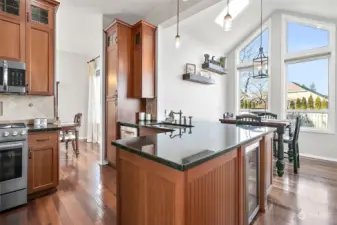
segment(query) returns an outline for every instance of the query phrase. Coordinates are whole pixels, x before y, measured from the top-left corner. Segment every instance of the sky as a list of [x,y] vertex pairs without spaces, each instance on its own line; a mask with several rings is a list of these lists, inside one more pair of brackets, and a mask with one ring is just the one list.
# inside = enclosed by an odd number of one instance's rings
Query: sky
[[[311,83],[315,83],[316,91],[324,95],[328,95],[328,71],[329,58],[324,58],[322,59],[293,64],[288,64],[287,67],[288,81],[293,82],[310,87]],[[307,26],[298,24],[297,23],[289,22],[288,25],[288,44],[287,49],[288,53],[294,53],[306,50],[323,47],[329,45],[329,35],[328,31],[319,29],[314,27]],[[256,38],[251,44],[246,47],[246,49],[251,49],[252,54],[249,58],[244,60],[252,61],[253,57],[255,57],[258,52],[260,45],[260,38]],[[268,40],[269,32],[267,28],[263,33],[262,38],[263,45],[265,54],[268,53]],[[242,60],[243,56],[243,52],[241,52],[240,57]]]
[[[306,85],[308,88],[313,82],[315,85],[317,93],[318,92],[325,95],[328,95],[328,72],[329,58],[324,58],[326,59],[321,59],[312,61],[294,64],[288,64],[287,67],[288,77],[288,81],[292,81],[297,83]],[[329,32],[325,30],[321,30],[317,28],[301,25],[294,23],[289,22],[288,25],[288,52],[290,53],[299,52],[303,50],[306,50],[328,46],[329,42]]]

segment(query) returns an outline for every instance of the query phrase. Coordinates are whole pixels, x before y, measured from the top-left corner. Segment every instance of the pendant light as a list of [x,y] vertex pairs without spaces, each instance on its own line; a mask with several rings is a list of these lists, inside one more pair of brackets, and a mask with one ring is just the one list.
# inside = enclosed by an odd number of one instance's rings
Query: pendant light
[[263,10],[262,1],[264,0],[261,0],[261,23],[260,46],[258,55],[253,59],[253,78],[258,79],[268,78],[268,58],[264,53],[262,44],[263,24],[262,16]]
[[179,9],[180,3],[179,5],[180,1],[179,3],[180,0],[177,0],[177,34],[175,38],[175,42],[176,48],[179,48],[180,46],[180,42],[179,27]]
[[232,21],[233,21],[232,17],[229,13],[229,0],[227,0],[227,13],[224,18],[224,30],[226,31],[230,31],[232,27]]

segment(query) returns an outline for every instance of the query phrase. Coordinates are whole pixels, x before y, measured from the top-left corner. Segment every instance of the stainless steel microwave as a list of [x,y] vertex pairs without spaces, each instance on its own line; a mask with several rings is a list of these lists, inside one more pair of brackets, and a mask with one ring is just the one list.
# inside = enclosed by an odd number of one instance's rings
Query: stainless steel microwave
[[0,93],[8,93],[25,94],[26,92],[26,67],[25,63],[12,61],[2,60],[0,60]]

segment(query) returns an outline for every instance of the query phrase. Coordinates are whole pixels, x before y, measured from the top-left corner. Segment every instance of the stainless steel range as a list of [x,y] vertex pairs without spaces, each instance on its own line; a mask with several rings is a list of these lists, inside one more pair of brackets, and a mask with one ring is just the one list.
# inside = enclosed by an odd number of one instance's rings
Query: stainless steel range
[[27,134],[27,128],[25,124],[21,123],[14,123],[12,124],[0,124],[0,212],[23,204],[27,204],[27,171],[28,157]]

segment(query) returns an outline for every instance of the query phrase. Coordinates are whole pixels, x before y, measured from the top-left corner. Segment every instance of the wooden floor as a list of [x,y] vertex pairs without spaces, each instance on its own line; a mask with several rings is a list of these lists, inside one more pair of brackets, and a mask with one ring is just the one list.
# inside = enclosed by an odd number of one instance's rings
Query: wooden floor
[[[60,184],[57,192],[30,202],[25,206],[0,214],[0,225],[54,225],[58,224],[63,225],[112,225],[116,224],[116,171],[109,167],[100,168],[98,165],[98,149],[96,145],[88,144],[82,142],[80,145],[81,156],[77,159],[75,158],[65,159],[64,150],[62,147],[60,175]],[[305,159],[301,159],[301,167],[299,176],[293,174],[292,166],[288,164],[284,177],[275,177],[274,182],[274,187],[268,200],[268,208],[265,214],[259,215],[253,223],[255,225],[293,225],[297,224],[310,225],[337,225],[337,164],[328,163]]]

